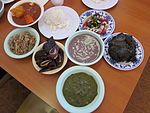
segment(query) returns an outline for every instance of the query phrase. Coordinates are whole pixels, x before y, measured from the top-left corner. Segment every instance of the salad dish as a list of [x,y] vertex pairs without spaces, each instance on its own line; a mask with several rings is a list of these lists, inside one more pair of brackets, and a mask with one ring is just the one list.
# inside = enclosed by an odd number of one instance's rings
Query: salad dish
[[101,36],[103,39],[108,37],[108,36],[112,34],[115,28],[115,22],[112,16],[108,13],[104,11],[96,10],[89,10],[87,11],[82,14],[81,14],[80,18],[81,22],[79,26],[79,29],[82,30],[89,30],[93,31]]

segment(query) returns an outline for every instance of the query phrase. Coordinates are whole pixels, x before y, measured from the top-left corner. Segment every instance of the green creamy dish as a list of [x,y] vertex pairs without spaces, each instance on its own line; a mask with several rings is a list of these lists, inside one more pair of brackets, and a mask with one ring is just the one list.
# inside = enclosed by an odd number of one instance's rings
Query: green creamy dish
[[64,84],[63,89],[63,94],[66,100],[69,104],[74,106],[77,107],[82,107],[87,105],[91,103],[97,95],[97,84],[94,78],[91,76],[83,72],[79,72],[81,73],[77,73],[73,74],[67,78]]

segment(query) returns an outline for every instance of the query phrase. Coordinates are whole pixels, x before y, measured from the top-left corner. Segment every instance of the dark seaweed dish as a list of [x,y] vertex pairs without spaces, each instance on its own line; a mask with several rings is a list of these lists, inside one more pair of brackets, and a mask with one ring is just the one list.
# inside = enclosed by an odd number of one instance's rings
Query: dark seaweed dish
[[114,37],[113,38],[109,43],[109,45],[108,52],[112,59],[113,59],[117,62],[132,62],[136,61],[136,43],[133,37],[130,35],[122,33],[119,34]]
[[35,60],[37,65],[41,68],[40,71],[40,72],[44,72],[48,71],[61,67],[63,63],[64,59],[64,53],[62,49],[56,44],[54,39],[53,38],[52,36],[49,40],[48,38],[48,41],[44,44],[42,49],[38,51],[35,55]]
[[64,84],[63,89],[63,93],[66,100],[69,104],[77,107],[82,107],[87,105],[91,103],[97,95],[97,84],[93,77],[83,72],[81,72],[73,74],[67,78]]

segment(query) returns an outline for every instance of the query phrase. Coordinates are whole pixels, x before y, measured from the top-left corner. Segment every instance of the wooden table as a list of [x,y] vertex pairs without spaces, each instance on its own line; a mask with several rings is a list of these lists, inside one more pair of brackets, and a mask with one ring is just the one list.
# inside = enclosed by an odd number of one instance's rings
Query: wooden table
[[[97,64],[90,66],[95,69],[99,73],[100,73],[103,79],[105,84],[106,92],[104,100],[100,107],[94,113],[122,113],[127,104],[130,97],[138,81],[141,76],[141,74],[150,54],[149,55],[150,45],[150,30],[149,32],[150,26],[150,0],[119,0],[119,3],[114,7],[108,10],[107,10],[114,18],[116,22],[116,27],[115,32],[125,32],[129,33],[133,35],[144,45],[145,55],[143,63],[136,69],[126,72],[117,70],[113,68],[106,63],[104,59],[100,60]],[[42,75],[36,71],[32,65],[31,57],[25,58],[26,59],[17,60],[10,58],[5,54],[3,47],[3,43],[6,36],[10,31],[15,28],[9,24],[6,17],[7,12],[9,8],[13,3],[5,6],[5,12],[3,16],[0,20],[0,52],[1,50],[0,57],[0,66],[13,76],[17,80],[19,81],[26,87],[50,105],[54,107],[61,113],[67,112],[61,107],[56,98],[55,87],[56,89],[56,83],[59,76],[65,69],[69,67],[74,64],[69,61],[64,69],[60,72],[54,75],[48,76]],[[79,0],[65,0],[65,5],[73,8],[80,14],[89,9]],[[45,9],[52,6],[50,2],[46,5]],[[45,39],[41,34],[41,41],[43,42]],[[33,27],[37,28],[37,25],[33,26]],[[60,41],[64,43],[66,41]]]

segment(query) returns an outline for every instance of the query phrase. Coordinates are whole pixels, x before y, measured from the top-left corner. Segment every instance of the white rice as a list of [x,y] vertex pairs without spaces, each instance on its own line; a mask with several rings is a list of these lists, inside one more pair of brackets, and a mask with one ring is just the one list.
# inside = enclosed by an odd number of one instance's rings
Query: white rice
[[47,13],[44,17],[44,22],[49,26],[51,30],[55,30],[54,31],[58,29],[62,29],[68,26],[69,24],[69,20],[67,16],[67,13],[66,15],[64,11],[59,9],[54,9],[56,10],[53,10]]

